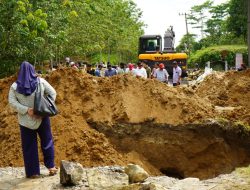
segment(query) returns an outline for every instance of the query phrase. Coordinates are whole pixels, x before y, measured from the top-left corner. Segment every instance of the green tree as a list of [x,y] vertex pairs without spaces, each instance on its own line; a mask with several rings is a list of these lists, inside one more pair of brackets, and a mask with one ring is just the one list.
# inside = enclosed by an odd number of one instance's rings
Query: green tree
[[[203,27],[206,35],[202,37],[199,41],[199,46],[197,47],[203,48],[216,45],[239,44],[244,44],[244,38],[247,39],[242,35],[237,36],[236,33],[231,30],[228,29],[229,23],[230,23],[232,19],[230,13],[229,15],[230,10],[230,6],[232,10],[232,7],[236,6],[235,2],[234,1],[236,0],[232,0],[229,2],[220,4],[216,6],[212,6],[212,2],[205,2],[204,4],[197,6],[195,6],[191,8],[191,12],[195,12],[196,10],[196,13],[203,9],[203,10],[207,10],[210,14],[210,18],[205,22]],[[192,20],[192,16],[191,19],[192,21],[199,21],[199,16],[197,19],[194,15]],[[242,6],[246,6],[242,3],[237,4],[241,7],[241,8],[239,8],[241,11]],[[195,22],[192,23],[195,24]]]
[[[247,0],[231,0],[226,3],[221,4],[216,6],[212,6],[211,2],[207,1],[204,5],[192,7],[191,12],[193,13],[197,13],[196,15],[192,14],[190,18],[193,22],[193,24],[199,24],[200,19],[205,18],[199,14],[199,10],[208,10],[211,16],[204,24],[203,28],[205,29],[204,32],[206,32],[206,36],[200,39],[192,50],[193,51],[189,60],[189,63],[197,63],[203,64],[207,61],[216,61],[221,60],[220,52],[226,50],[231,52],[229,56],[227,61],[233,65],[235,53],[244,51],[244,55],[246,58],[246,46],[242,50],[242,45],[246,45],[247,37]],[[214,47],[219,45],[224,45],[217,48]],[[233,45],[231,46],[224,46],[226,45]],[[216,49],[216,51],[213,50]]]
[[246,0],[230,0],[229,3],[229,8],[228,12],[230,16],[229,17],[227,23],[227,29],[228,31],[233,33],[236,37],[241,37],[242,35],[246,42],[247,40],[247,9],[248,1]]
[[228,33],[226,29],[226,19],[228,16],[228,9],[229,5],[228,3],[224,3],[216,6],[212,6],[209,11],[211,15],[211,17],[206,23],[206,28],[205,32],[207,33],[207,41],[209,41],[211,45],[213,45],[218,44],[218,43],[223,35],[225,35]]
[[194,34],[188,34],[187,36],[187,34],[183,36],[179,44],[176,48],[176,51],[179,52],[183,52],[190,53],[194,52],[198,49],[200,49],[199,44],[199,43],[195,41],[196,35]]
[[0,50],[0,57],[4,66],[3,70],[4,69],[13,70],[10,72],[14,72],[16,65],[12,63],[17,63],[25,59],[30,60],[34,60],[38,51],[37,49],[44,43],[44,36],[48,28],[46,20],[47,14],[40,10],[33,10],[33,5],[27,0],[11,1],[1,0],[0,13],[1,15],[0,20],[1,32],[0,39],[1,37]]
[[[77,47],[73,55],[81,54],[82,55],[87,56],[95,54],[116,54],[120,57],[125,57],[124,60],[131,56],[134,57],[136,56],[137,48],[137,44],[139,36],[143,33],[142,28],[143,24],[139,20],[141,13],[137,8],[133,1],[124,1],[120,0],[114,1],[101,1],[101,0],[83,4],[79,2],[77,5],[77,12],[79,16],[72,22],[70,28],[69,32],[70,36],[68,43],[68,47]],[[69,49],[68,55],[73,51]],[[84,20],[81,18],[85,18]]]
[[144,24],[140,21],[141,13],[132,0],[97,0],[93,1],[87,0],[50,0],[52,1],[42,0],[38,1],[34,0],[2,0],[0,3],[0,58],[7,64],[0,64],[5,66],[1,71],[11,67],[15,63],[19,63],[25,59],[31,62],[39,62],[47,60],[59,62],[65,56],[86,58],[84,59],[94,58],[98,55],[101,61],[101,55],[106,58],[113,57],[117,57],[114,61],[127,61],[137,58],[137,48],[139,36],[143,34],[142,28]]
[[205,37],[204,36],[205,24],[207,16],[207,14],[206,14],[211,7],[214,1],[208,0],[202,4],[193,6],[190,11],[191,12],[188,16],[188,20],[189,20],[191,25],[193,25],[193,28],[199,28],[201,33],[201,38]]

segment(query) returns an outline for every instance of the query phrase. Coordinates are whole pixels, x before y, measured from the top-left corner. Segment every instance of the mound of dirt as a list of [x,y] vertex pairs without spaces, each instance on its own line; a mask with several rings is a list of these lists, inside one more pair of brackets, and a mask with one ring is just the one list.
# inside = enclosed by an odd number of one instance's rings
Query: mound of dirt
[[250,69],[243,71],[239,72],[237,71],[233,71],[221,73],[215,73],[208,76],[197,88],[195,93],[206,100],[214,105],[219,107],[219,110],[226,111],[226,113],[222,113],[221,117],[224,117],[230,120],[235,121],[240,120],[245,123],[250,124],[250,116],[249,112],[250,108],[250,103],[249,99],[250,95]]
[[[115,150],[114,146],[109,141],[103,134],[91,128],[88,124],[92,122],[117,123],[140,123],[150,121],[150,122],[170,124],[174,125],[198,122],[214,116],[213,106],[199,98],[192,90],[184,88],[173,88],[165,85],[155,80],[151,80],[137,79],[132,76],[127,75],[123,76],[116,76],[109,78],[99,78],[91,76],[87,74],[83,74],[71,69],[59,69],[50,74],[46,78],[57,91],[57,104],[60,111],[58,116],[51,118],[53,134],[55,142],[56,158],[57,165],[61,159],[65,159],[79,162],[85,166],[96,166],[116,164],[124,165],[128,162],[139,157],[135,155],[125,156]],[[23,165],[20,143],[20,136],[16,113],[9,107],[7,98],[9,89],[12,83],[16,80],[14,76],[6,79],[0,79],[0,166],[19,166]]]
[[201,120],[212,114],[212,106],[208,103],[205,102],[195,95],[193,91],[185,88],[173,88],[165,85],[155,80],[136,79],[131,76],[115,76],[111,78],[98,78],[87,75],[83,75],[73,70],[68,70],[62,69],[52,73],[48,80],[56,89],[58,93],[57,101],[60,108],[60,114],[64,117],[71,117],[70,112],[74,115],[80,115],[87,121],[92,121],[97,122],[99,121],[112,123],[117,122],[138,123],[148,121],[153,121],[159,123],[164,123],[176,125],[186,123],[193,123],[194,121]]
[[[104,135],[94,130],[89,128],[85,120],[77,108],[82,106],[77,101],[78,97],[76,96],[69,106],[58,103],[58,106],[62,113],[52,119],[51,117],[53,133],[55,144],[56,163],[59,164],[60,160],[65,159],[82,162],[86,166],[106,165],[117,164],[123,165],[124,161],[121,156],[113,147],[113,146]],[[0,166],[22,166],[23,164],[20,140],[20,134],[17,119],[16,112],[9,107],[7,98],[10,85],[15,81],[15,77],[11,77],[6,79],[0,80],[0,131],[0,145],[1,149],[0,154]],[[59,91],[59,98],[61,93],[64,93]]]

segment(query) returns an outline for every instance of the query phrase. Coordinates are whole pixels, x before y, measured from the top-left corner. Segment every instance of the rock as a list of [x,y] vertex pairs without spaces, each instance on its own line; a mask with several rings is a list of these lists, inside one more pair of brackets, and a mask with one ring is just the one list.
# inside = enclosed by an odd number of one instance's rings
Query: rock
[[155,187],[155,189],[160,190],[166,190],[171,188],[174,184],[178,182],[178,179],[173,178],[166,176],[159,176],[155,177],[148,177],[143,184],[150,184],[151,186],[154,185]]
[[181,190],[179,189],[184,190],[204,190],[208,189],[206,187],[202,185],[201,181],[197,178],[185,178],[185,179],[178,181],[174,186],[173,185],[171,189],[176,190]]
[[125,173],[129,176],[129,181],[132,183],[142,182],[149,177],[148,173],[142,168],[140,166],[132,164],[128,164],[125,169]]
[[115,189],[115,187],[121,186],[125,185],[125,186],[129,184],[128,175],[124,173],[124,171],[116,167],[101,167],[99,168],[94,168],[90,169],[87,171],[87,175],[89,187],[90,190],[102,190],[107,189],[112,190],[110,189]]
[[76,185],[80,184],[81,181],[83,176],[83,168],[81,164],[67,161],[62,160],[61,162],[60,169],[60,182],[61,184],[66,186],[71,185]]
[[150,184],[143,184],[135,183],[137,184],[132,184],[128,185],[120,186],[110,188],[107,190],[166,190],[164,189],[156,189],[158,188],[154,185]]

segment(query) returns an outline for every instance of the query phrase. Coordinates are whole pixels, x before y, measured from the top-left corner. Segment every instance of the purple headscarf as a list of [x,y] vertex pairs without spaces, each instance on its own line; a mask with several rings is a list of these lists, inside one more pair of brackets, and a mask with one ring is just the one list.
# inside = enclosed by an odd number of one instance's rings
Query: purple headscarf
[[31,95],[35,90],[37,86],[37,76],[34,68],[31,64],[26,61],[25,61],[21,64],[20,69],[18,75],[17,82],[16,80],[17,86],[17,92],[26,96]]

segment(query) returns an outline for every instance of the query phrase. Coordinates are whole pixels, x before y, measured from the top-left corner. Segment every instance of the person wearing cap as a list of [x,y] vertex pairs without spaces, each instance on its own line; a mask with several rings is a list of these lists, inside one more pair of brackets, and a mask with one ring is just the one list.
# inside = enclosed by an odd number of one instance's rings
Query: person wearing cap
[[179,67],[176,61],[174,61],[173,64],[173,86],[177,86],[180,85],[181,78],[182,72],[181,68]]
[[127,69],[126,67],[125,73],[131,74],[135,76],[135,72],[134,65],[131,63],[129,63]]
[[160,81],[166,83],[168,83],[168,77],[169,75],[165,68],[165,65],[162,63],[160,63],[159,66],[159,68],[155,70],[154,74],[154,78],[155,78]]
[[138,64],[138,66],[135,70],[135,76],[138,78],[145,78],[146,79],[147,78],[147,74],[146,70],[143,66],[142,62],[138,62],[137,66]]
[[108,64],[107,66],[107,70],[105,70],[105,74],[104,75],[105,77],[109,77],[113,76],[117,74],[116,69],[113,69],[111,64]]
[[74,69],[78,70],[78,68],[75,63],[76,62],[70,62],[70,67]]

